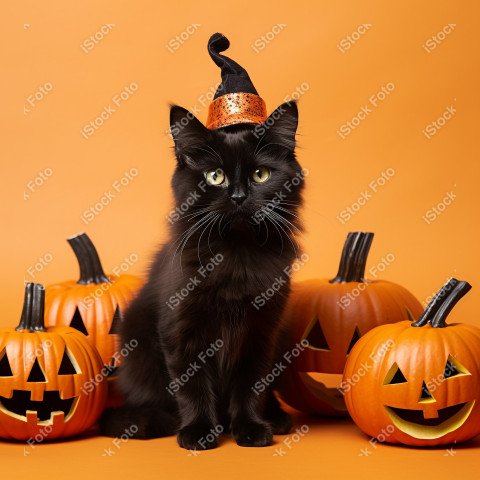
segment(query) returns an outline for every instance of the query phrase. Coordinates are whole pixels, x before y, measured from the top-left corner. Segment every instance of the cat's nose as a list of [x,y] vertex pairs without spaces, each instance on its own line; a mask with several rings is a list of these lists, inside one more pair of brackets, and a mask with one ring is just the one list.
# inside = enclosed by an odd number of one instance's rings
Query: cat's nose
[[233,202],[238,205],[240,205],[243,203],[247,196],[245,192],[241,189],[236,189],[231,195],[230,197]]

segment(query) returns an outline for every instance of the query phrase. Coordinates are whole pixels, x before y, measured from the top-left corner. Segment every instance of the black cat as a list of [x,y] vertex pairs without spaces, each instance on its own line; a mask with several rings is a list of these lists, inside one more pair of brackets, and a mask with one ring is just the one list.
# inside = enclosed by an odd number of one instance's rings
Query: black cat
[[271,372],[280,349],[281,316],[290,288],[289,269],[299,252],[295,237],[301,228],[298,216],[303,185],[303,172],[294,154],[298,114],[296,103],[282,104],[262,125],[234,125],[210,131],[182,107],[171,107],[170,120],[177,161],[172,183],[177,208],[170,215],[171,239],[156,255],[146,284],[126,311],[121,333],[122,344],[137,339],[139,345],[124,359],[119,374],[119,383],[127,399],[124,407],[107,411],[101,419],[101,431],[108,436],[119,436],[136,424],[136,438],[153,438],[177,433],[179,446],[189,449],[216,448],[220,433],[229,431],[240,446],[264,446],[272,444],[272,434],[287,434],[291,427],[291,419],[280,407],[268,382],[261,381]]

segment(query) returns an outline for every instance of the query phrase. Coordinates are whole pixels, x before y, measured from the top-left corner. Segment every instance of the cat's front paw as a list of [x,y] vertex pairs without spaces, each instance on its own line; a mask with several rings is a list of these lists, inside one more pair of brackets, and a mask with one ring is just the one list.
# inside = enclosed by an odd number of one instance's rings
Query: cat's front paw
[[218,435],[215,430],[211,425],[199,424],[190,424],[180,429],[177,435],[177,440],[180,447],[190,450],[204,450],[216,448],[218,445]]
[[273,441],[271,426],[269,424],[250,421],[240,422],[236,425],[232,425],[232,434],[238,445],[248,447],[262,447],[271,445]]

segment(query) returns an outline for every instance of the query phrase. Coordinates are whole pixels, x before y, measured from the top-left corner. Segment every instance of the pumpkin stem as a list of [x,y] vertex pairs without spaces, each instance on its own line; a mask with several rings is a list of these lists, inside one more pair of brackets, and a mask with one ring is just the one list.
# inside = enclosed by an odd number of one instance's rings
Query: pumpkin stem
[[68,242],[72,248],[79,264],[80,272],[80,277],[77,283],[80,284],[89,284],[93,283],[97,284],[104,283],[110,283],[109,279],[104,272],[101,263],[97,250],[87,234],[82,233],[67,239]]
[[412,327],[421,327],[428,324],[435,328],[443,328],[447,326],[446,319],[453,308],[456,304],[472,287],[467,281],[460,281],[452,277],[435,295],[420,317],[418,321],[412,323]]
[[339,266],[338,272],[335,278],[331,279],[329,283],[363,282],[368,254],[374,237],[374,233],[368,232],[350,232],[347,236],[343,249]]
[[36,283],[27,283],[25,287],[25,291],[23,307],[20,322],[16,329],[17,330],[26,330],[30,332],[41,331],[46,331],[44,323],[44,315],[45,293],[43,285]]

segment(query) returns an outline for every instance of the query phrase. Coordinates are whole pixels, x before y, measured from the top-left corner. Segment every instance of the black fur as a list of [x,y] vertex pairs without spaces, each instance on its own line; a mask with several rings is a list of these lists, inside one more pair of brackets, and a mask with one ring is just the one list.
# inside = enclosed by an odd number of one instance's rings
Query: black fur
[[[244,446],[265,446],[272,443],[272,434],[286,434],[291,426],[290,417],[281,409],[271,387],[254,389],[254,385],[270,373],[279,351],[280,319],[290,287],[288,269],[299,253],[295,235],[301,228],[298,217],[303,181],[302,171],[294,155],[298,113],[295,102],[281,105],[262,126],[238,125],[210,131],[182,107],[171,107],[171,124],[177,162],[172,184],[178,211],[171,215],[171,239],[156,255],[146,284],[126,311],[121,333],[122,344],[137,339],[139,345],[123,361],[119,374],[119,383],[128,400],[123,408],[106,411],[101,421],[102,433],[112,436],[120,436],[133,425],[137,426],[136,438],[152,438],[177,433],[179,446],[189,449],[215,448],[220,432],[230,432],[238,444]],[[221,186],[206,185],[204,171],[221,167],[229,182]],[[251,178],[252,170],[264,165],[272,171],[266,183],[254,183]],[[245,196],[240,206],[231,197]],[[278,291],[270,298],[267,293],[275,285]],[[184,212],[188,199],[194,200]]]

